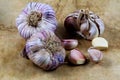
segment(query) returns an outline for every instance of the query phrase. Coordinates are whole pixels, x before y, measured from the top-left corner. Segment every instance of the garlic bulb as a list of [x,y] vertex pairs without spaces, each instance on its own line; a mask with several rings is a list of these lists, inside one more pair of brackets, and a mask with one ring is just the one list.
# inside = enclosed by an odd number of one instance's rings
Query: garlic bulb
[[30,2],[23,10],[19,16],[17,17],[16,21],[16,25],[20,34],[23,38],[27,39],[34,33],[38,32],[42,29],[48,29],[54,31],[55,31],[57,25],[57,21],[55,16],[55,12],[52,7],[46,4],[39,3],[35,2]]
[[91,40],[96,37],[100,36],[104,31],[104,25],[103,21],[98,17],[100,16],[98,16],[91,11],[87,10],[83,10],[85,9],[77,11],[76,11],[72,13],[67,16],[64,22],[64,25],[66,29],[69,33],[76,33],[86,39]]
[[62,46],[60,39],[50,30],[41,30],[41,31],[34,34],[27,40],[26,45],[26,52],[25,54],[23,53],[25,55],[27,55],[30,60],[35,64],[41,68],[45,70],[51,70],[55,69],[60,65],[64,63],[64,60],[66,55],[65,50]]

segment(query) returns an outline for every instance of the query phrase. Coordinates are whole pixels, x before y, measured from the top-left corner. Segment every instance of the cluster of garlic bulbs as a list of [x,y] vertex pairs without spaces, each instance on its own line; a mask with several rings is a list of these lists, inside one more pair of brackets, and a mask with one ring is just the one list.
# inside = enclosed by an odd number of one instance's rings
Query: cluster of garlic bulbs
[[72,13],[67,16],[64,23],[66,30],[70,33],[76,33],[86,39],[91,40],[96,37],[100,36],[104,31],[104,24],[102,20],[101,21],[100,17],[93,13],[92,11],[86,10],[82,9],[84,10],[79,10]]
[[[55,14],[55,12],[52,7],[46,4],[39,3],[35,2],[30,2],[23,10],[16,20],[16,25],[19,32],[21,36],[25,39],[26,39],[26,44],[21,54],[24,58],[26,58],[30,60],[35,64],[41,68],[45,70],[52,70],[56,69],[59,65],[63,64],[66,56],[65,48],[66,50],[70,50],[70,53],[68,57],[70,63],[77,65],[85,64],[86,60],[86,58],[82,52],[77,49],[74,48],[76,48],[78,44],[78,40],[74,39],[65,39],[61,40],[55,35],[54,31],[56,30],[57,22]],[[72,13],[67,16],[64,23],[66,30],[70,33],[76,33],[83,37],[83,38],[91,40],[96,37],[100,36],[104,31],[104,24],[102,20],[95,14],[91,11],[87,10],[80,10]],[[98,50],[94,49],[89,49],[88,51],[93,61],[97,62],[101,60],[103,55],[101,54],[103,53]],[[93,41],[95,47],[100,47],[101,49],[106,48],[107,48],[107,44],[105,45],[97,45],[98,41],[97,43],[95,39],[94,42]]]
[[21,36],[25,39],[26,39],[26,44],[22,52],[21,51],[21,55],[25,58],[29,59],[35,64],[41,68],[45,70],[53,70],[57,68],[60,65],[64,63],[65,55],[65,50],[62,45],[61,41],[54,33],[55,30],[57,25],[57,21],[55,16],[55,12],[52,7],[46,4],[39,3],[35,2],[32,2],[28,4],[22,12],[17,18],[16,21],[16,25]]
[[39,3],[35,2],[30,2],[23,10],[19,16],[17,17],[16,21],[16,25],[21,36],[26,39],[30,38],[31,35],[35,33],[40,31],[42,29],[48,29],[54,31],[55,31],[57,24],[56,15],[55,17],[55,12],[52,7],[46,4]]

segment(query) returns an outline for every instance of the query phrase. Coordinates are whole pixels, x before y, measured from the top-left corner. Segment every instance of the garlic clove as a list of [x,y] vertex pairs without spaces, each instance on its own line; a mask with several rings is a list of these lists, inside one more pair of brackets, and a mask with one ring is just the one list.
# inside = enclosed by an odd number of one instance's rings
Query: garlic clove
[[90,29],[89,33],[91,34],[87,35],[87,39],[92,40],[94,38],[99,36],[99,32],[96,25],[93,21],[90,20],[92,19],[88,19],[90,24]]
[[103,56],[103,53],[102,52],[98,50],[93,48],[89,48],[88,51],[89,55],[93,62],[97,62],[96,63],[102,60]]
[[98,18],[100,19],[95,19],[95,20],[98,24],[99,25],[100,33],[101,35],[104,31],[105,27],[104,26],[104,21],[103,23],[102,19]]
[[76,48],[78,45],[78,40],[74,39],[63,39],[62,42],[63,45],[66,50],[70,50]]
[[69,55],[68,58],[68,59],[72,64],[77,65],[84,64],[86,60],[85,56],[83,54],[83,52],[82,54],[79,50],[75,49],[72,49],[74,50],[71,50]]
[[77,19],[74,18],[72,14],[71,16],[66,17],[66,18],[64,22],[64,26],[67,32],[71,34],[74,34],[72,33],[76,32],[77,26],[77,22],[76,24],[77,20]]
[[89,24],[88,20],[86,21],[85,22],[81,24],[80,29],[81,33],[82,32],[89,29]]
[[105,39],[101,37],[97,37],[93,39],[92,41],[92,45],[95,49],[96,48],[100,50],[104,50],[108,48],[108,41]]

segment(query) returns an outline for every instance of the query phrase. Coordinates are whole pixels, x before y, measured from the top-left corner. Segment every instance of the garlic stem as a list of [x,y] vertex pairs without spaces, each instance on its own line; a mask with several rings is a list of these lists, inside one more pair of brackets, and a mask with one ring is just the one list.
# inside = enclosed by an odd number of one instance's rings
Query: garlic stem
[[28,17],[28,24],[33,27],[37,27],[38,25],[39,20],[40,21],[42,17],[42,13],[40,13],[36,11],[32,11],[30,15]]
[[81,23],[81,18],[82,18],[84,14],[82,9],[81,12],[79,9],[79,14],[77,20],[77,28],[80,30],[79,26],[81,25],[80,21]]

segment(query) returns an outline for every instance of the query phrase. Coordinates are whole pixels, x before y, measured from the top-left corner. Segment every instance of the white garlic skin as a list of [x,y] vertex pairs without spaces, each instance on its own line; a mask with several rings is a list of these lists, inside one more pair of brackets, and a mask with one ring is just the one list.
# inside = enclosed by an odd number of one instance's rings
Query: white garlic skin
[[74,49],[72,50],[71,50],[69,55],[68,58],[71,63],[75,65],[80,65],[85,63],[86,61],[86,59],[82,52],[78,51],[80,50]]
[[102,33],[103,35],[104,29],[105,29],[104,24],[102,20],[103,19],[98,18],[100,17],[98,16],[94,13],[91,11],[86,10],[82,9],[84,10],[79,10],[72,13],[67,16],[64,22],[65,29],[70,33],[76,33],[84,38],[88,40],[92,40],[92,39],[101,35]]
[[95,24],[94,25],[94,21],[93,23],[90,19],[88,19],[90,23],[90,26],[92,26],[89,32],[90,34],[91,35],[86,35],[87,37],[86,38],[90,40],[92,40],[94,38],[99,36],[99,32]]
[[89,48],[88,51],[89,55],[92,60],[92,61],[97,63],[100,62],[103,58],[103,53],[99,50],[93,48]]
[[[57,23],[55,12],[52,7],[46,4],[44,4],[36,2],[30,2],[23,10],[20,15],[16,18],[16,26],[21,36],[26,39],[30,38],[31,35],[37,32],[41,31],[41,29],[47,29],[53,31],[57,30],[56,29]],[[34,25],[30,25],[33,24],[34,24],[35,22],[36,26]]]
[[65,50],[62,46],[60,39],[54,34],[55,33],[49,30],[43,30],[39,32],[34,34],[30,37],[31,38],[27,40],[26,45],[26,52],[29,59],[34,63],[41,68],[45,70],[53,70],[57,68],[59,66],[64,63],[64,60],[66,55]]
[[70,50],[76,48],[78,45],[78,40],[74,39],[62,39],[62,43],[64,47],[66,50]]

